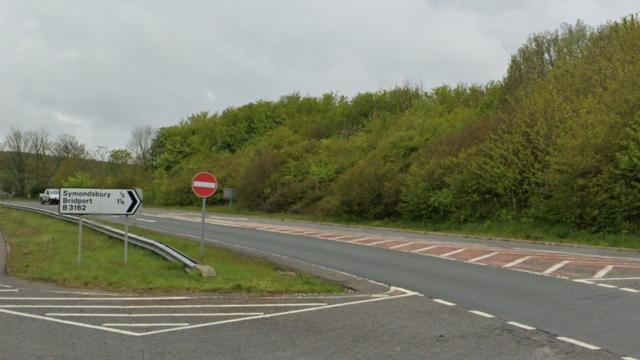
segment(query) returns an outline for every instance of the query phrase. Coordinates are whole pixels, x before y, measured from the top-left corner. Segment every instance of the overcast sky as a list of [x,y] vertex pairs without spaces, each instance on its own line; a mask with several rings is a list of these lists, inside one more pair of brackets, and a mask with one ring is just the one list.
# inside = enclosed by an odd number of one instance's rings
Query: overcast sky
[[358,0],[238,0],[228,1],[198,0],[98,1],[0,0],[0,140],[11,126],[27,130],[46,129],[54,138],[62,132],[72,133],[91,148],[100,145],[113,148],[125,146],[134,127],[148,124],[157,127],[172,125],[192,113],[206,110],[214,112],[260,99],[273,99],[297,91],[303,94],[317,95],[331,91],[345,95],[388,88],[408,82],[422,84],[425,89],[444,84],[477,83],[500,79],[505,73],[510,56],[531,33],[556,29],[562,22],[574,23],[578,18],[594,26],[639,11],[637,0]]

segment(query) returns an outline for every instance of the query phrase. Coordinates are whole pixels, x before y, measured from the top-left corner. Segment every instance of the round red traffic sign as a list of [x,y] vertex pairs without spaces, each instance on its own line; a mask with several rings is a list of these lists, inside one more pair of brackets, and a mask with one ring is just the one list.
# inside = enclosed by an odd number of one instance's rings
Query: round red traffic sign
[[207,172],[200,172],[193,177],[192,184],[192,189],[195,195],[202,198],[207,198],[212,196],[216,193],[217,189],[217,181],[216,177],[212,174]]

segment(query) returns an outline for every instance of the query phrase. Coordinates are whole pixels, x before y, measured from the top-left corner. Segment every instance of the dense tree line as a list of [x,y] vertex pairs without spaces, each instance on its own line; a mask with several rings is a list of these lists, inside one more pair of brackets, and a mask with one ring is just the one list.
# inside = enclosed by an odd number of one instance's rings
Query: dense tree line
[[[362,93],[350,98],[331,93],[316,97],[292,94],[275,101],[259,101],[217,113],[196,113],[143,139],[150,140],[148,151],[135,157],[144,174],[145,201],[162,205],[188,205],[198,203],[190,189],[191,178],[196,171],[209,170],[217,175],[222,187],[236,188],[239,207],[264,211],[325,215],[356,219],[377,219],[400,218],[429,223],[455,222],[459,223],[492,220],[537,220],[566,224],[593,231],[637,232],[640,228],[640,27],[636,15],[593,29],[580,22],[549,32],[533,35],[512,57],[504,79],[482,85],[442,86],[428,91],[409,85],[382,91]],[[12,159],[18,169],[21,160]],[[132,162],[124,155],[123,164]],[[223,202],[217,194],[213,201]]]

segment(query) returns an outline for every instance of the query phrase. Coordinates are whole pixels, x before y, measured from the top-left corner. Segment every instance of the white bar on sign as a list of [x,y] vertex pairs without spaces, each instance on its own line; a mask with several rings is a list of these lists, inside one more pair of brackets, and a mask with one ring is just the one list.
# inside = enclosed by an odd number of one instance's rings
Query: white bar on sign
[[193,185],[194,187],[198,187],[215,189],[216,187],[216,183],[209,182],[195,181],[194,180]]

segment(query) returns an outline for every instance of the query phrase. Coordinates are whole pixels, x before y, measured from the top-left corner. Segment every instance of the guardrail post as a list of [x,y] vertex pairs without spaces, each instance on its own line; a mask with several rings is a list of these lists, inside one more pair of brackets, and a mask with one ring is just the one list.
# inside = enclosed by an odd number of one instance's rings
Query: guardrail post
[[126,265],[128,261],[128,248],[129,228],[129,222],[128,215],[125,215],[125,226],[124,245],[124,264]]

